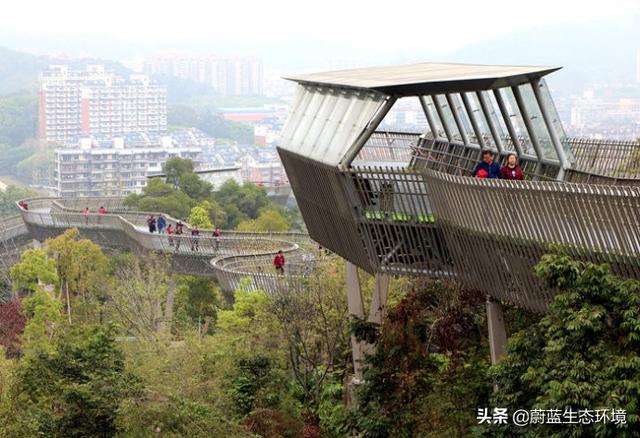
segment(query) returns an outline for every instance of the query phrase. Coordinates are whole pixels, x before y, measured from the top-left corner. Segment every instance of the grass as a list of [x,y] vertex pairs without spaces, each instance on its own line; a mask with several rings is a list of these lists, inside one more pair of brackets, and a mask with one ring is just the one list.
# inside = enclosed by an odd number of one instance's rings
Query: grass
[[365,217],[370,220],[390,220],[396,222],[407,222],[414,221],[420,223],[434,223],[436,218],[431,214],[425,214],[413,215],[402,212],[394,212],[372,211],[365,212]]

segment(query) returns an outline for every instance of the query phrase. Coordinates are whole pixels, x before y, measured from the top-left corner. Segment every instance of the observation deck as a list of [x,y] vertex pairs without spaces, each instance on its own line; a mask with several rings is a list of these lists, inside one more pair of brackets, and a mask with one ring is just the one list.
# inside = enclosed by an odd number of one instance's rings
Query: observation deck
[[[533,275],[533,267],[552,246],[562,245],[567,253],[579,259],[609,264],[614,272],[629,278],[640,279],[640,144],[633,141],[606,141],[569,138],[565,132],[544,77],[559,67],[463,65],[459,64],[425,63],[336,71],[287,77],[297,83],[297,92],[281,136],[279,152],[311,238],[370,273],[456,278],[468,288],[525,308],[544,311],[554,295]],[[400,99],[413,99],[423,112],[426,120],[423,132],[387,132],[377,129],[386,115]],[[493,151],[501,167],[510,153],[515,153],[526,178],[522,181],[471,178],[471,172],[486,150]]]

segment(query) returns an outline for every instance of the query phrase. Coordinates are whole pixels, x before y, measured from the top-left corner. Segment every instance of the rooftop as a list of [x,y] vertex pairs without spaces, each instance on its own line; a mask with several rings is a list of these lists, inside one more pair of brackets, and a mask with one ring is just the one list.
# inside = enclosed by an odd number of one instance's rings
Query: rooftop
[[371,67],[287,76],[286,79],[305,84],[312,84],[355,89],[374,90],[387,94],[404,95],[410,95],[481,90],[518,85],[544,76],[562,67],[466,64],[452,63],[418,63],[401,65]]

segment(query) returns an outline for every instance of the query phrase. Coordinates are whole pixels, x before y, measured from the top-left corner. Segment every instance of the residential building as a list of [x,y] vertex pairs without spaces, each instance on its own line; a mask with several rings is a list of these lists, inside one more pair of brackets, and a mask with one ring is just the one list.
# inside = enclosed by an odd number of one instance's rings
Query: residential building
[[141,74],[133,74],[126,78],[118,76],[108,71],[101,65],[90,65],[84,70],[71,70],[67,65],[54,65],[41,74],[39,81],[39,135],[41,139],[51,143],[62,145],[83,136],[101,135],[106,136],[121,136],[130,133],[165,133],[167,128],[167,113],[166,88]]
[[[139,193],[146,184],[148,175],[160,173],[165,162],[172,157],[190,158],[198,167],[202,161],[202,146],[196,141],[188,142],[189,135],[182,132],[171,136],[152,136],[141,134],[132,134],[125,137],[107,138],[82,138],[75,144],[65,148],[58,148],[54,150],[55,162],[54,167],[55,195],[63,197],[106,196],[124,196],[130,193]],[[176,141],[180,137],[183,141]]]

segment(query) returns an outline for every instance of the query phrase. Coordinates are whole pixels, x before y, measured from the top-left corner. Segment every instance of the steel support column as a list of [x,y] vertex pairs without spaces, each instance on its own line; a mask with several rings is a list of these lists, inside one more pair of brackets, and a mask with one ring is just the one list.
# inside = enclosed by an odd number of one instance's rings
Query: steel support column
[[501,137],[496,126],[497,120],[492,113],[490,108],[494,108],[487,100],[487,98],[483,91],[477,91],[476,93],[480,106],[481,111],[483,112],[484,116],[489,128],[495,144],[498,151],[500,155],[505,149],[503,145]]
[[502,306],[501,303],[492,300],[491,298],[487,297],[486,305],[488,326],[489,341],[491,360],[492,364],[496,365],[506,353],[506,344],[507,340]]
[[433,134],[433,138],[436,139],[439,137],[439,133],[433,115],[428,107],[425,96],[419,96],[419,101],[421,105],[426,118],[430,129]]
[[477,141],[481,149],[485,149],[486,145],[481,130],[470,103],[469,99],[464,92],[460,94],[461,98],[471,124],[477,139]]
[[451,94],[446,94],[445,96],[450,109],[459,132],[461,136],[462,140],[465,145],[470,145],[468,135],[464,126],[461,118],[453,101]]
[[511,87],[523,121],[523,122],[528,133],[535,152],[538,159],[538,163],[536,169],[536,173],[539,177],[540,170],[542,166],[542,162],[545,158],[543,154],[534,128],[532,124],[523,98],[520,90],[518,86]]
[[445,118],[441,107],[437,95],[431,95],[432,100],[436,109],[436,111],[441,122],[447,138],[449,142],[453,142],[454,140],[452,135],[451,130],[447,123],[446,118]]
[[377,112],[369,122],[365,129],[360,134],[354,143],[344,155],[340,162],[340,167],[348,168],[381,122],[393,106],[397,100],[397,96],[389,96]]
[[540,80],[537,79],[532,81],[531,85],[539,108],[547,128],[560,163],[560,167],[556,178],[559,180],[564,180],[565,172],[569,165],[565,152],[554,126],[540,92]]
[[493,90],[495,98],[501,113],[504,122],[510,136],[515,149],[518,155],[522,157],[530,154],[525,154],[521,144],[514,127],[511,122],[510,115],[503,98],[498,89]]

